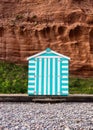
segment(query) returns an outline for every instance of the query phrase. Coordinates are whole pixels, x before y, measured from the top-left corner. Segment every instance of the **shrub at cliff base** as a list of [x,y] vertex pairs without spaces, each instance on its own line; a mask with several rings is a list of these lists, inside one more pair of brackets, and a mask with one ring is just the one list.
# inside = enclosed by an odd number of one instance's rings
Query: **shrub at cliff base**
[[27,66],[17,65],[16,65],[12,63],[0,62],[0,93],[27,93]]

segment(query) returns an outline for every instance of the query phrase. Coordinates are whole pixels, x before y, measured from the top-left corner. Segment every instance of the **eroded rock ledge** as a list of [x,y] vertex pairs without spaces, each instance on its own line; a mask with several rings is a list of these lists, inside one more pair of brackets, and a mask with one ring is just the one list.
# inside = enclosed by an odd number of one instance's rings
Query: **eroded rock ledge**
[[39,52],[49,47],[54,50],[58,52],[68,56],[71,57],[70,66],[70,74],[75,75],[86,77],[93,76],[93,1],[91,0],[82,0],[84,1],[78,0],[1,0],[0,5],[0,59],[12,62],[19,63],[27,63],[26,58],[31,55]]

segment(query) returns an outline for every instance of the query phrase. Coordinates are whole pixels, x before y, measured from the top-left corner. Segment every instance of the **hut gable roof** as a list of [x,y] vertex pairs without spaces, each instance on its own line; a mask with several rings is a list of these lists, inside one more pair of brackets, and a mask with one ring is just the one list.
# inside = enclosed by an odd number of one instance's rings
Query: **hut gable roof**
[[27,60],[29,60],[33,58],[38,58],[42,57],[40,58],[44,57],[42,58],[47,57],[60,57],[64,58],[68,60],[70,60],[70,58],[66,56],[61,54],[54,51],[49,48],[46,49],[46,50],[36,54],[27,58]]

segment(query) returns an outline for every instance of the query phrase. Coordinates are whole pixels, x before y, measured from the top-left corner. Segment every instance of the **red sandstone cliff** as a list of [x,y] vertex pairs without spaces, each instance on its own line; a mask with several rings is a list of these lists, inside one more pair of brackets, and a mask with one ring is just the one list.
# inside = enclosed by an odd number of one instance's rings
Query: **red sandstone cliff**
[[72,74],[84,76],[93,76],[93,0],[0,0],[0,60],[12,61],[13,62],[23,63],[27,62],[26,58],[31,55],[41,51],[49,47],[54,50],[58,52],[68,56],[71,57],[70,68],[70,74]]

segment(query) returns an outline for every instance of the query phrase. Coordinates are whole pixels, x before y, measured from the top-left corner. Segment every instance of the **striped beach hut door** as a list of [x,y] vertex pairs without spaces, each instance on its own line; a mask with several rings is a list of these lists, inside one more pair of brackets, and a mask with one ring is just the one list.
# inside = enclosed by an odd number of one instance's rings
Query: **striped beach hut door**
[[36,67],[35,80],[35,91],[36,95],[60,95],[61,90],[60,83],[61,83],[60,78],[60,71],[61,73],[60,68],[61,70],[60,65],[60,58],[41,58],[39,57],[34,60],[36,60],[36,64],[35,69]]

